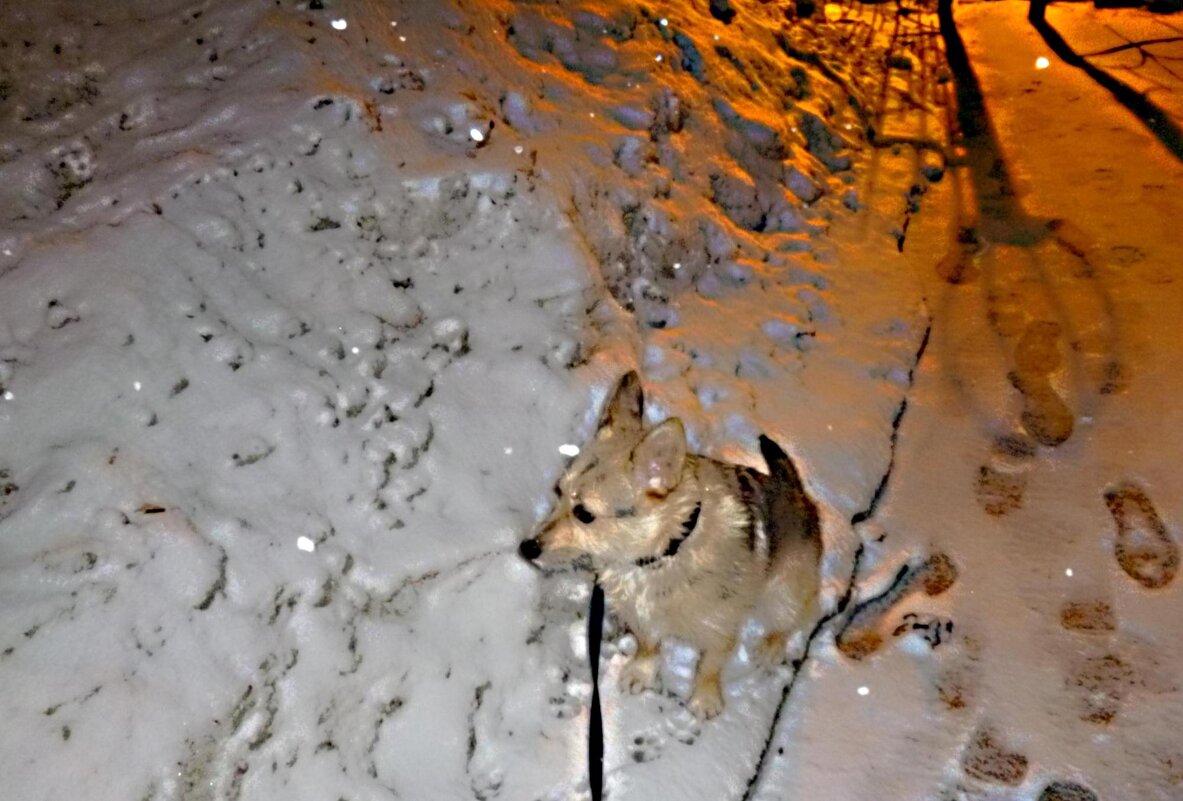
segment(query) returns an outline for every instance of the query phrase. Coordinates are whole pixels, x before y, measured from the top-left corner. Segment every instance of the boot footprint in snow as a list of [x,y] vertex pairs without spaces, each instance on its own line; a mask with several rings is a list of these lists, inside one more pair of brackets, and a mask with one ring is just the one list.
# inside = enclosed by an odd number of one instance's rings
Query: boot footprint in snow
[[1126,483],[1105,492],[1105,501],[1116,523],[1115,556],[1119,565],[1125,573],[1148,590],[1167,587],[1173,580],[1178,570],[1180,558],[1179,547],[1162,521],[1145,491],[1136,484]]

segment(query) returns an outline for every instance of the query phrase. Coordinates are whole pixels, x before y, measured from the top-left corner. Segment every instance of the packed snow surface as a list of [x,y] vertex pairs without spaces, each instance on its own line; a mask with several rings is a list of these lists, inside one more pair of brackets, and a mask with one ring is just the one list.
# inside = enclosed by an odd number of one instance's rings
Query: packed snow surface
[[[694,451],[761,467],[756,436],[769,434],[791,452],[825,516],[824,625],[800,669],[756,670],[742,649],[726,673],[727,712],[702,722],[685,710],[695,654],[667,643],[660,693],[621,695],[616,681],[633,643],[609,616],[602,655],[605,797],[617,799],[1177,799],[1183,796],[1179,549],[1183,481],[1168,456],[1183,451],[1177,327],[1183,170],[1110,96],[1049,53],[1014,0],[962,7],[957,16],[991,116],[983,133],[954,137],[954,91],[931,7],[711,1],[707,3],[161,1],[87,4],[50,0],[0,10],[0,602],[0,775],[5,799],[587,799],[590,683],[585,636],[590,575],[541,575],[516,550],[548,511],[555,479],[592,430],[606,392],[626,369],[641,370],[651,421],[682,417]],[[1082,51],[1112,46],[1076,9],[1048,15]],[[1158,21],[1111,11],[1110,30],[1158,32]],[[1147,87],[1171,81],[1169,70],[1141,73]]]

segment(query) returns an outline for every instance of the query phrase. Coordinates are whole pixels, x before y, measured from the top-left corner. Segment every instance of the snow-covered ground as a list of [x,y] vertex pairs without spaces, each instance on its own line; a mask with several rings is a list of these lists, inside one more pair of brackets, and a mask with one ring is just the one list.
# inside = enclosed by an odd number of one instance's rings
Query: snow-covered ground
[[[1183,797],[1178,560],[1181,483],[1168,455],[1183,450],[1177,336],[1183,167],[1102,90],[1049,55],[1015,0],[959,7],[958,19],[987,101],[988,134],[963,143],[951,137],[953,91],[931,8],[824,4],[810,20],[774,4],[248,1],[76,3],[56,0],[0,9],[0,600],[0,783],[3,799],[587,799],[590,683],[585,638],[589,576],[540,577],[515,552],[547,509],[566,445],[588,436],[605,391],[626,368],[640,367],[654,420],[680,415],[697,451],[753,465],[759,432],[786,443],[828,516],[825,594],[831,610],[857,572],[850,609],[817,635],[799,675],[758,673],[741,657],[730,667],[725,715],[700,723],[683,708],[693,655],[668,648],[662,694],[620,695],[615,687],[627,643],[609,620],[603,655],[605,797],[621,799],[1173,799]],[[1085,50],[1088,14],[1054,8],[1048,18]],[[1103,19],[1127,32],[1181,21],[1123,10]],[[859,604],[887,588],[903,563],[928,568],[881,603]]]

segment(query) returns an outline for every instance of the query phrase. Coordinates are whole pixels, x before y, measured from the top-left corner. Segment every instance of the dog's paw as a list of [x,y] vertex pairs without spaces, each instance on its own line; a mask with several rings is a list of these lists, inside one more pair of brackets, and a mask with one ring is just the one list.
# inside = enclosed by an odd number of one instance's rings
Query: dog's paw
[[700,720],[708,720],[717,716],[723,711],[724,703],[718,682],[710,682],[697,685],[688,703],[689,710]]
[[635,657],[622,668],[620,676],[620,687],[622,691],[634,694],[639,694],[648,690],[658,690],[660,661],[659,657],[652,657]]

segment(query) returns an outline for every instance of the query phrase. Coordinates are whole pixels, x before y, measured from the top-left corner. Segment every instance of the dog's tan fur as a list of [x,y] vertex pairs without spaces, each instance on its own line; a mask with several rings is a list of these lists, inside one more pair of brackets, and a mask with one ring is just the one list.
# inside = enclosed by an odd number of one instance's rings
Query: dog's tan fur
[[682,423],[672,418],[646,431],[642,419],[643,399],[639,377],[633,371],[623,377],[603,414],[598,431],[558,482],[556,507],[535,538],[523,544],[522,554],[542,566],[564,566],[590,558],[614,611],[637,638],[638,651],[622,673],[622,685],[635,693],[657,686],[661,641],[672,637],[696,647],[701,654],[690,704],[696,716],[712,717],[724,708],[719,678],[748,616],[756,617],[768,632],[761,645],[761,661],[774,664],[783,658],[787,638],[813,617],[818,593],[821,540],[817,509],[806,493],[791,461],[771,440],[760,440],[770,472],[766,473],[688,453]]

